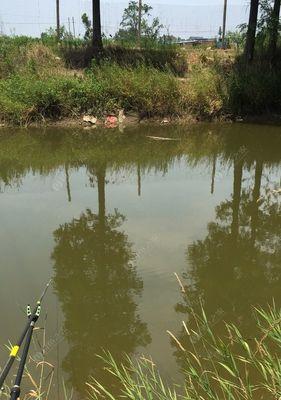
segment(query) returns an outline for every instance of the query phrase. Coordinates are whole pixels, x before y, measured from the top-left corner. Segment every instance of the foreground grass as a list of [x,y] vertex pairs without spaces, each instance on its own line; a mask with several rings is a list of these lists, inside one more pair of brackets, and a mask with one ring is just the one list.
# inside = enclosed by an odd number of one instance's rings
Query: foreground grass
[[136,113],[140,117],[170,117],[175,118],[189,116],[196,119],[215,120],[264,113],[281,113],[281,76],[278,69],[270,69],[262,60],[250,67],[245,67],[233,52],[223,52],[210,49],[182,50],[173,48],[137,50],[112,47],[106,49],[102,60],[98,63],[93,63],[88,47],[80,45],[76,47],[62,46],[24,37],[16,38],[0,38],[0,122],[7,124],[27,125],[33,122],[43,122],[47,119],[77,118],[86,113],[101,117],[109,113],[117,114],[120,109]]
[[124,398],[134,400],[145,400],[149,399],[166,400],[175,400],[179,399],[192,400],[204,399],[217,400],[227,399],[231,400],[280,399],[281,391],[281,364],[280,360],[281,340],[281,313],[274,305],[267,310],[255,309],[255,315],[259,335],[255,338],[245,339],[237,327],[231,324],[225,324],[225,338],[221,339],[214,334],[203,310],[200,316],[191,313],[195,329],[190,329],[183,323],[184,336],[179,340],[173,335],[171,339],[174,343],[183,366],[184,383],[170,387],[165,384],[152,361],[143,358],[136,362],[129,360],[119,366],[108,353],[104,358],[106,371],[114,377],[121,387],[120,395],[112,394],[109,388],[94,380],[88,384],[90,398],[95,399],[108,399],[115,400]]

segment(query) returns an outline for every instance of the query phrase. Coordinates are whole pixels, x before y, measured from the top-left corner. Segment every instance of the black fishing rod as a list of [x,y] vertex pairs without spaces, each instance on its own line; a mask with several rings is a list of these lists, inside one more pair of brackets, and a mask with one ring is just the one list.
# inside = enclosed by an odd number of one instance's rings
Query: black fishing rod
[[19,366],[14,385],[11,390],[11,395],[10,400],[15,400],[19,399],[21,390],[20,387],[22,378],[24,371],[27,358],[32,337],[35,324],[40,315],[40,310],[39,306],[38,306],[36,315],[35,315],[30,324],[29,328],[27,332],[26,339],[22,355],[21,357]]
[[[9,358],[0,375],[0,391],[3,390],[3,386],[6,379],[10,371],[17,356],[21,346],[26,336],[26,341],[25,345],[21,359],[19,368],[16,380],[15,385],[12,390],[11,395],[12,396],[14,392],[19,393],[13,389],[18,385],[20,388],[21,378],[23,374],[29,348],[32,337],[34,326],[40,315],[41,308],[41,304],[45,296],[50,285],[52,280],[50,280],[45,287],[43,292],[32,312],[30,306],[27,307],[27,314],[28,320],[21,335],[16,343],[12,348],[10,352]],[[10,398],[16,399],[20,396],[16,397],[12,397]]]

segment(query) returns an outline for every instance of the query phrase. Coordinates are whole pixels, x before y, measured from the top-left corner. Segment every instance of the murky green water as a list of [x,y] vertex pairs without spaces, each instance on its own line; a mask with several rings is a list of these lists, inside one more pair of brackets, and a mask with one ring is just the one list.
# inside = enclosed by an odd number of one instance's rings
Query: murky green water
[[[47,332],[46,357],[55,367],[55,381],[65,379],[68,389],[74,388],[76,398],[83,398],[89,375],[108,381],[95,354],[107,348],[119,360],[124,352],[132,356],[143,354],[151,356],[167,380],[181,380],[182,357],[165,331],[170,330],[184,343],[184,336],[181,321],[189,321],[188,307],[199,308],[201,299],[215,331],[221,332],[223,320],[236,322],[249,337],[255,333],[251,317],[253,305],[265,305],[273,299],[280,304],[281,264],[281,185],[281,128],[249,125],[201,125],[193,128],[145,127],[119,132],[60,130],[0,131],[0,288],[1,320],[0,341],[3,345],[16,338],[24,322],[23,308],[39,294],[49,277],[54,277],[53,286],[44,305],[44,315],[39,323],[42,327],[47,311],[46,328]],[[40,347],[36,339],[30,353],[35,360],[40,361]],[[186,294],[182,295],[176,278],[175,271],[186,287]],[[156,141],[146,136],[168,136],[175,140]],[[54,398],[62,397],[60,385],[54,385]],[[1,364],[5,359],[6,350],[2,345],[0,355]],[[42,342],[42,332],[37,332],[38,341]]]

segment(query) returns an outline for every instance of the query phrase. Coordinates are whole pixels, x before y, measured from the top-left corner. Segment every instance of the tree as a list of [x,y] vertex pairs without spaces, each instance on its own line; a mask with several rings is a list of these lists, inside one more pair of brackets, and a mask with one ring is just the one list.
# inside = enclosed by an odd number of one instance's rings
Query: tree
[[84,39],[87,41],[88,39],[89,41],[93,34],[93,32],[92,25],[90,20],[87,14],[85,12],[81,17],[81,19],[85,29]]
[[240,48],[243,48],[243,46],[245,43],[245,35],[243,31],[244,30],[237,30],[230,32],[232,31],[227,32],[226,39],[227,43],[228,43],[231,45],[235,45],[236,49],[239,51]]
[[280,7],[280,0],[274,0],[274,2],[271,19],[270,33],[269,44],[269,53],[271,62],[273,63],[275,62],[278,34],[279,25]]
[[246,36],[246,40],[244,52],[244,55],[247,62],[252,62],[254,56],[255,44],[257,25],[258,16],[259,0],[251,0],[250,6],[249,21]]
[[119,40],[135,42],[138,38],[139,28],[139,15],[141,15],[141,34],[147,38],[154,40],[158,38],[160,32],[163,27],[158,18],[154,18],[151,23],[149,22],[150,12],[153,8],[147,4],[141,4],[141,11],[139,14],[139,3],[136,1],[130,1],[128,7],[124,11],[119,31],[116,34],[115,39]]
[[92,35],[93,47],[93,48],[96,54],[97,53],[101,51],[103,47],[102,42],[101,22],[100,5],[100,0],[92,0],[93,26],[93,37]]

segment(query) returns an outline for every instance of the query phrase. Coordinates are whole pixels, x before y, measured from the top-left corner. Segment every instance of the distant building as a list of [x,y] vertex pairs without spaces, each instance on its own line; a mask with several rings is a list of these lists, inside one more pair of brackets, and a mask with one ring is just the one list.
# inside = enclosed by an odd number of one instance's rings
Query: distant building
[[195,36],[190,36],[189,39],[177,41],[176,43],[180,45],[185,47],[194,46],[205,44],[206,45],[211,46],[215,45],[216,41],[215,38],[207,38]]

